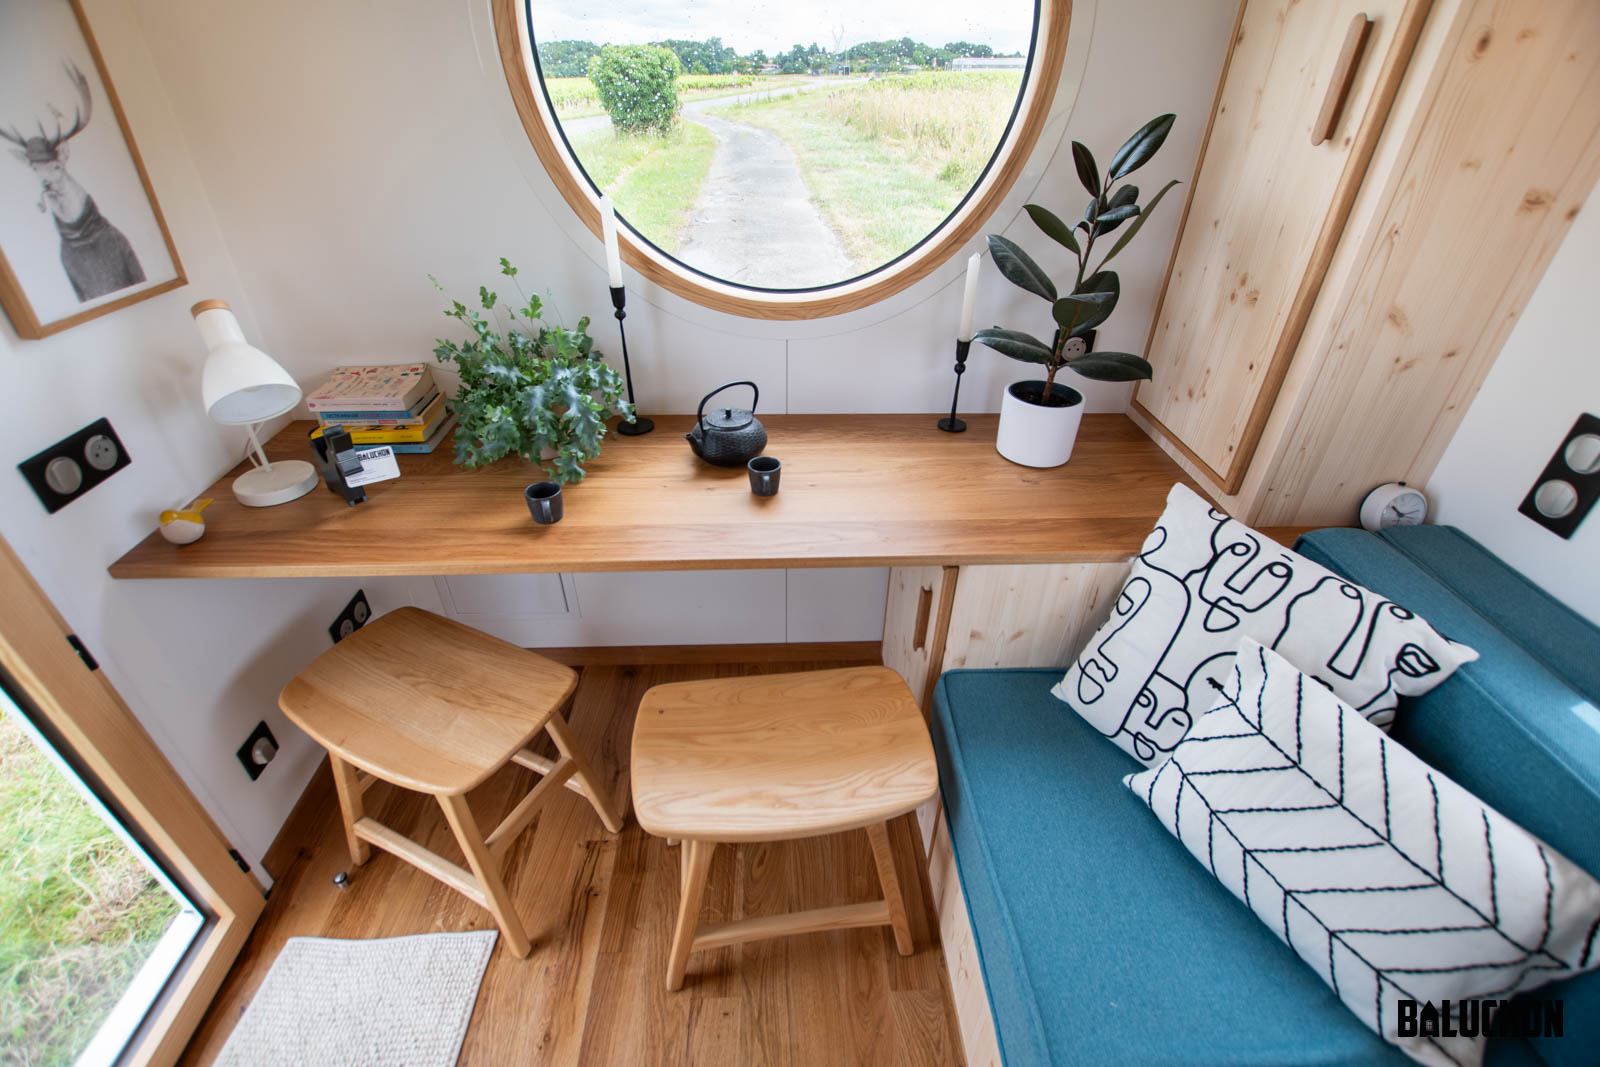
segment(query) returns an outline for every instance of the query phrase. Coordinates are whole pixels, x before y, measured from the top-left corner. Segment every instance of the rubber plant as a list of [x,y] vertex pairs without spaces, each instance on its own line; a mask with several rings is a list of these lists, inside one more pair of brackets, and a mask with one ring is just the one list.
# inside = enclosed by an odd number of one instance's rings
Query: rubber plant
[[[609,414],[631,417],[631,407],[623,398],[623,378],[594,349],[586,315],[572,329],[543,322],[541,298],[520,293],[522,304],[502,303],[497,293],[482,285],[477,308],[453,299],[444,314],[466,326],[473,336],[462,342],[438,340],[434,352],[437,360],[456,364],[461,384],[453,403],[459,426],[455,434],[455,462],[468,467],[482,466],[516,454],[544,467],[553,479],[562,483],[581,481],[585,474],[582,464],[599,456]],[[501,274],[515,282],[518,269],[501,257]]]
[[[1089,351],[1087,337],[1110,317],[1121,295],[1118,273],[1104,268],[1129,244],[1177,180],[1168,181],[1144,206],[1139,205],[1140,187],[1121,182],[1155,156],[1173,126],[1176,116],[1166,113],[1146,123],[1121,146],[1102,175],[1091,151],[1079,141],[1072,142],[1073,158],[1080,181],[1091,196],[1081,221],[1070,226],[1043,205],[1025,204],[1025,209],[1037,228],[1076,256],[1076,275],[1068,295],[1060,295],[1056,283],[1023,248],[1000,234],[988,234],[987,241],[996,267],[1011,283],[1050,302],[1057,327],[1049,344],[1025,332],[996,327],[976,332],[973,339],[1011,358],[1044,366],[1047,375],[1044,392],[1035,403],[1045,406],[1062,405],[1053,388],[1057,372],[1067,367],[1087,378],[1104,381],[1134,381],[1152,377],[1150,364],[1132,353]],[[1127,226],[1096,266],[1090,267],[1097,240]]]

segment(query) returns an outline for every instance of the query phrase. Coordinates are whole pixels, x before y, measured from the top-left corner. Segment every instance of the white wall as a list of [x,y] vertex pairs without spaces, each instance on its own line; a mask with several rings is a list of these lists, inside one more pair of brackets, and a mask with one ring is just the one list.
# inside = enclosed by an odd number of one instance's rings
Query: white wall
[[[271,840],[312,766],[310,746],[286,727],[274,704],[283,679],[327,643],[326,628],[354,583],[116,582],[105,568],[155,527],[158,511],[183,503],[242,458],[243,437],[208,422],[199,406],[199,347],[187,308],[200,297],[228,297],[249,332],[258,329],[253,303],[239,278],[157,69],[127,6],[117,0],[88,0],[85,6],[187,272],[191,285],[40,341],[20,341],[6,323],[0,326],[0,358],[7,394],[0,435],[7,473],[0,477],[0,530],[166,754],[236,846],[254,863]],[[47,514],[13,465],[102,415],[109,418],[123,440],[133,464],[53,516]],[[285,748],[254,788],[232,754],[262,718],[270,722]]]
[[[486,0],[394,0],[383,5],[294,0],[266,4],[234,0],[132,0],[159,63],[259,319],[265,346],[301,378],[312,379],[340,361],[429,358],[434,338],[449,329],[428,273],[459,294],[495,279],[497,257],[507,255],[568,321],[589,313],[603,350],[617,349],[598,240],[580,228],[542,169],[519,124],[494,47]],[[948,403],[964,255],[883,306],[814,323],[757,323],[703,310],[630,277],[630,340],[636,386],[647,412],[689,412],[702,394],[728,380],[755,378],[769,411],[936,411]],[[1058,267],[1066,262],[1019,212],[1028,195],[1075,216],[1084,202],[1060,129],[1107,157],[1144,120],[1171,109],[1181,121],[1141,184],[1192,173],[1236,8],[1235,0],[1076,0],[1067,62],[1082,78],[1062,92],[1053,135],[1036,149],[1033,170],[995,223]],[[1174,195],[1118,261],[1124,298],[1101,343],[1141,351],[1180,215],[1181,198]],[[982,291],[979,320],[1046,329],[1048,307],[1005,283],[990,269]],[[996,410],[1002,385],[1026,371],[982,348],[975,350],[962,392],[972,410]],[[1123,410],[1130,386],[1094,384],[1086,392],[1098,410]]]
[[1594,513],[1565,541],[1515,510],[1581,412],[1600,413],[1600,348],[1594,328],[1596,278],[1600,276],[1600,203],[1593,192],[1555,256],[1425,488],[1434,508],[1433,521],[1459,526],[1543,588],[1592,621],[1600,622],[1600,513]]
[[[603,348],[616,349],[598,243],[573,221],[523,136],[495,56],[486,0],[397,0],[381,5],[329,0],[86,0],[86,7],[190,277],[190,286],[37,343],[0,328],[0,354],[11,396],[0,434],[11,465],[97,417],[109,416],[128,446],[134,465],[53,517],[45,514],[18,475],[0,481],[0,530],[103,664],[109,677],[236,846],[257,864],[319,756],[279,715],[274,699],[284,680],[328,643],[324,628],[358,585],[380,612],[403,603],[441,604],[437,583],[426,580],[115,582],[104,569],[154,527],[157,512],[191,498],[240,458],[242,441],[206,421],[197,404],[199,351],[186,308],[205,296],[229,299],[251,337],[308,385],[336,363],[423,359],[447,324],[427,274],[468,293],[508,254],[568,320],[591,313]],[[756,377],[766,411],[935,411],[947,403],[961,267],[958,260],[880,306],[818,323],[761,324],[711,313],[644,285],[629,303],[636,381],[648,412],[682,412],[721,381]],[[1068,62],[1083,88],[1067,89],[1023,179],[994,224],[1037,250],[1047,245],[1018,214],[1027,198],[1074,211],[1081,200],[1065,143],[1077,136],[1105,155],[1146,118],[1173,109],[1181,121],[1149,177],[1190,176],[1224,54],[1235,0],[1076,0]],[[870,637],[881,623],[883,574],[833,571],[721,575],[726,597],[748,597],[757,618],[721,629],[771,640],[849,640]],[[587,574],[572,579],[580,614],[539,620],[505,611],[481,624],[540,643],[615,643],[669,639],[686,608],[696,575],[679,576],[637,605],[638,586]],[[1119,260],[1125,296],[1102,344],[1140,351],[1180,214],[1176,196]],[[981,294],[980,321],[1047,329],[1044,306],[988,273]],[[1024,371],[980,348],[963,385],[964,411],[994,410],[1002,387]],[[284,747],[259,782],[250,785],[233,753],[258,719],[270,722]],[[1094,384],[1084,390],[1096,410],[1121,410],[1129,388]]]

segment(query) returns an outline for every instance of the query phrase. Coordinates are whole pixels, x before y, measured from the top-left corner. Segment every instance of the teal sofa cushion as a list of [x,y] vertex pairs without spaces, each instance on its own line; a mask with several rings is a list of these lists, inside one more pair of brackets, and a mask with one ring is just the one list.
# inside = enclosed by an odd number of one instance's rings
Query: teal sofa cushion
[[1355,1065],[1412,1063],[1356,1020],[1322,981],[1199,864],[1119,782],[1140,765],[1049,694],[1060,670],[992,670],[946,672],[935,689],[933,730],[949,831],[1005,1062],[1012,1067],[1040,1064],[1243,1065]]
[[[1438,769],[1596,877],[1600,876],[1600,709],[1587,688],[1600,661],[1600,630],[1571,613],[1466,537],[1439,533],[1382,538],[1358,529],[1325,529],[1303,536],[1295,550],[1417,612],[1443,633],[1478,650],[1481,656],[1426,695],[1401,702],[1391,735]],[[1592,1065],[1600,1044],[1600,973],[1590,973],[1534,991],[1531,996],[1564,999],[1564,1037],[1532,1040],[1540,1056],[1554,1067]]]
[[1453,591],[1542,664],[1592,701],[1600,704],[1600,634],[1593,625],[1527,579],[1460,530],[1449,526],[1390,527],[1378,536]]

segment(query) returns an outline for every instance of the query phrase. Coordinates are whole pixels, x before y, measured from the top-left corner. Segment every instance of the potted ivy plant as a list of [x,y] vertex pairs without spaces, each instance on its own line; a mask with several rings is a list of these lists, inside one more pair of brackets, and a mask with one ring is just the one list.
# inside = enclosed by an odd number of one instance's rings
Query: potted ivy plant
[[[1095,381],[1131,381],[1151,378],[1153,370],[1143,358],[1127,353],[1090,350],[1094,332],[1113,313],[1120,295],[1120,279],[1105,266],[1131,241],[1176,180],[1169,181],[1141,208],[1138,187],[1122,180],[1152,159],[1170,132],[1176,116],[1166,113],[1145,124],[1121,146],[1102,175],[1090,150],[1077,140],[1071,144],[1077,173],[1090,198],[1082,220],[1070,226],[1042,205],[1028,204],[1024,208],[1038,229],[1076,256],[1076,276],[1066,296],[1027,252],[1001,234],[986,237],[995,265],[1009,282],[1050,302],[1056,328],[1049,344],[1023,331],[995,327],[977,332],[973,339],[1013,359],[1043,366],[1045,379],[1017,381],[1008,387],[1003,397],[996,449],[1009,460],[1030,467],[1058,467],[1070,458],[1083,411],[1083,394],[1055,378],[1064,367]],[[1097,241],[1126,225],[1125,230],[1096,265],[1090,268]]]
[[[553,479],[563,484],[583,480],[583,463],[599,455],[611,412],[631,418],[632,408],[623,398],[623,379],[593,348],[586,315],[572,329],[543,322],[541,298],[521,293],[521,305],[500,301],[497,293],[481,285],[477,309],[454,299],[444,313],[468,328],[473,336],[462,342],[438,340],[434,352],[437,360],[456,364],[461,384],[453,403],[457,421],[454,462],[469,467],[482,466],[513,454],[543,466]],[[501,274],[515,282],[518,269],[501,257]]]

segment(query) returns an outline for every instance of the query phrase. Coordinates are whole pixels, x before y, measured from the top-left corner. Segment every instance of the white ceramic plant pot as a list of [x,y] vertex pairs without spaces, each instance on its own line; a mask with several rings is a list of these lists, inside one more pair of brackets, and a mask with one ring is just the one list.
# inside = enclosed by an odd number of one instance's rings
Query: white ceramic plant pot
[[1018,395],[1019,390],[1039,395],[1043,393],[1045,382],[1038,380],[1015,382],[1007,388],[1003,397],[996,446],[998,452],[1012,462],[1029,467],[1046,468],[1059,466],[1067,462],[1072,452],[1084,409],[1083,396],[1077,391],[1058,382],[1053,384],[1052,395],[1067,400],[1066,405],[1049,407],[1031,403]]

